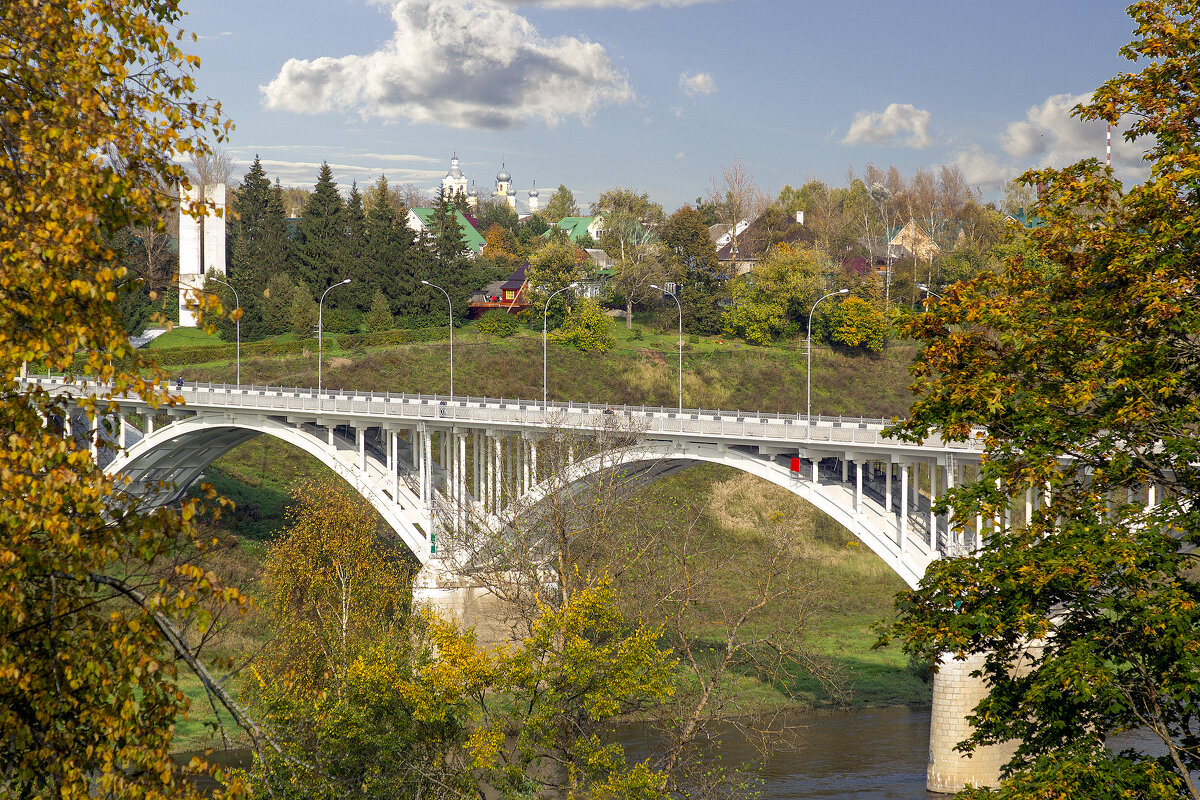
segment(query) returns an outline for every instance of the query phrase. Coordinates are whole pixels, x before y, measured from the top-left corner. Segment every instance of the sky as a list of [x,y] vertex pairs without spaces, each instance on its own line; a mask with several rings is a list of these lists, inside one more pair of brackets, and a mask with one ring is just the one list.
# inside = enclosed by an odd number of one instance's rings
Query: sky
[[[537,185],[543,205],[554,187],[566,185],[584,209],[606,189],[619,186],[646,192],[669,212],[705,194],[737,158],[769,195],[815,178],[844,186],[848,169],[895,165],[903,174],[956,162],[987,199],[998,199],[1003,183],[1031,166],[1064,165],[1086,156],[1105,157],[1105,125],[1072,120],[1069,110],[1113,75],[1138,69],[1117,51],[1132,38],[1133,23],[1114,0],[1007,0],[1003,2],[856,0],[305,0],[183,0],[184,28],[200,37],[184,50],[201,58],[197,94],[217,98],[236,127],[224,147],[233,156],[239,180],[257,153],[269,175],[288,186],[312,186],[321,162],[327,160],[341,189],[378,179],[434,190],[457,153],[466,176],[489,193],[502,163],[511,174],[523,213],[528,189]],[[1140,143],[1125,143],[1114,128],[1113,165],[1125,181],[1144,177]]]

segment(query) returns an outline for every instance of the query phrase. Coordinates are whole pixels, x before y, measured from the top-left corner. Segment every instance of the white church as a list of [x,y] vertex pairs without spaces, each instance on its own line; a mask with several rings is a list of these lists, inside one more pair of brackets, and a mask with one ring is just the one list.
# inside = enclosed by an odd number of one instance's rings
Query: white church
[[[461,169],[459,160],[455,152],[450,163],[450,169],[442,180],[441,189],[443,197],[465,196],[469,205],[473,209],[477,207],[482,194],[472,181],[468,188],[467,178]],[[491,196],[507,203],[512,210],[521,213],[518,209],[518,192],[513,188],[511,176],[503,161],[500,170],[495,177],[495,189]],[[533,187],[527,190],[527,213],[536,214],[539,210],[539,192],[534,181]]]

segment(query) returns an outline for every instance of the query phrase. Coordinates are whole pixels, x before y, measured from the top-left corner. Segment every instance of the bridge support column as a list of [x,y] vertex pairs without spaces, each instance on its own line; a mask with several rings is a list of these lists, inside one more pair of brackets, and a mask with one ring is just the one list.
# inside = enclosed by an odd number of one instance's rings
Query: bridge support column
[[955,746],[970,735],[971,729],[967,716],[989,692],[982,678],[972,677],[970,673],[982,668],[985,656],[981,654],[973,654],[964,661],[955,660],[951,654],[944,654],[940,660],[934,679],[926,789],[931,792],[951,794],[961,791],[968,783],[979,787],[993,787],[999,784],[999,770],[1011,758],[1016,745],[1004,744],[978,748],[969,756],[955,750]]
[[856,514],[861,513],[862,503],[863,476],[864,468],[864,462],[860,461],[855,461],[856,471],[856,481],[854,499],[854,510]]
[[387,433],[390,442],[391,458],[390,474],[392,479],[392,491],[394,503],[399,504],[399,484],[400,480],[399,473],[399,433],[392,431]]
[[937,537],[937,522],[934,507],[935,502],[937,498],[937,464],[929,464],[929,511],[928,515],[929,527],[928,533],[929,537],[928,544],[931,552],[936,551]]
[[532,480],[535,485],[538,481],[537,456],[537,440],[535,439],[530,442],[530,456]]
[[819,481],[819,459],[815,458],[810,458],[811,468],[811,482],[813,485],[817,485]]
[[365,430],[360,427],[356,427],[355,430],[359,461],[359,469],[365,472],[366,468]]
[[848,462],[846,458],[840,459],[841,463],[841,482],[844,483],[848,482]]
[[893,476],[894,466],[890,461],[885,464],[885,509],[888,514],[892,513],[893,509]]
[[465,527],[466,521],[466,506],[468,491],[466,445],[466,435],[461,433],[458,437],[458,454],[459,476],[458,489],[459,493],[457,514],[459,520],[460,528]]
[[899,546],[902,553],[906,551],[907,545],[908,521],[908,502],[909,498],[908,485],[909,465],[905,464],[900,464],[900,476],[901,480],[899,526]]

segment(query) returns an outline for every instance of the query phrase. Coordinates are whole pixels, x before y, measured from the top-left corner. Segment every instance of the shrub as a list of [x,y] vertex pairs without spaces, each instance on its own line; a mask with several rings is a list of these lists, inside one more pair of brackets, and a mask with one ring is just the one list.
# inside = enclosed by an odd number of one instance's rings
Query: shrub
[[551,334],[549,338],[556,343],[573,346],[582,351],[591,351],[606,352],[614,346],[615,340],[610,331],[612,322],[595,300],[588,298],[580,298],[569,315],[563,328]]
[[501,310],[493,309],[484,314],[477,323],[478,330],[482,333],[503,338],[513,335],[517,331],[519,323],[513,315]]
[[362,325],[363,315],[355,309],[326,309],[323,313],[321,322],[326,333],[339,334],[356,334],[360,332]]

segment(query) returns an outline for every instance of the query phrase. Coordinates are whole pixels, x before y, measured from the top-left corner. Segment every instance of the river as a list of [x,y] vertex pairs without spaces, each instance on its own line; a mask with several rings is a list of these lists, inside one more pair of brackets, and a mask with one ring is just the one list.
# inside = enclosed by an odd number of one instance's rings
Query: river
[[[786,748],[771,752],[756,773],[761,780],[762,800],[806,800],[824,798],[843,800],[945,800],[948,796],[926,793],[925,787],[930,711],[899,708],[853,712],[820,713],[800,716],[789,721],[793,727]],[[721,760],[728,765],[760,762],[758,748],[729,730],[722,735]],[[645,726],[624,726],[618,738],[625,744],[630,760],[646,757],[654,744],[653,733]],[[213,758],[224,763],[244,763],[248,751],[232,751],[233,758]]]
[[[930,716],[929,709],[886,708],[851,712],[824,712],[800,716],[788,721],[793,726],[785,747],[771,752],[762,760],[756,746],[731,730],[722,735],[721,755],[725,764],[762,762],[757,773],[762,782],[762,800],[814,800],[818,798],[837,798],[841,800],[930,800],[947,796],[925,792],[925,771],[927,763]],[[630,757],[643,757],[652,745],[646,730],[630,726],[621,736]]]

